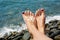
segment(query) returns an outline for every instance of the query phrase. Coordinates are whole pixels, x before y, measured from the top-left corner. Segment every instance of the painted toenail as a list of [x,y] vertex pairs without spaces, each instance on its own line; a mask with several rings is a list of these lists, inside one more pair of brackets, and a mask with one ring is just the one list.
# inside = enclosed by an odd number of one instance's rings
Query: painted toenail
[[25,12],[21,13],[24,14],[24,13]]
[[43,11],[45,10],[40,10]]
[[41,8],[41,11],[44,11],[44,8]]
[[44,11],[44,9],[40,10],[43,11]]

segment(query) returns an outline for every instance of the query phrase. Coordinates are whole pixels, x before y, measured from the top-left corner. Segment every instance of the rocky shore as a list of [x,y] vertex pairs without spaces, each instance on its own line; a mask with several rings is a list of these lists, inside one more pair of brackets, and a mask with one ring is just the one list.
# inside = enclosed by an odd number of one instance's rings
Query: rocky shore
[[45,33],[46,35],[54,40],[60,40],[60,20],[54,20],[50,21],[50,22],[46,24],[45,29]]
[[[51,21],[45,25],[45,33],[46,35],[54,40],[60,40],[60,20],[53,20]],[[0,39],[1,40],[32,40],[32,37],[28,31],[29,30],[23,30],[20,32],[10,32],[9,36],[7,33],[1,38]]]
[[0,37],[0,40],[30,40],[31,37],[29,32],[27,30],[23,30],[20,32],[10,32],[9,36],[7,32],[1,39]]

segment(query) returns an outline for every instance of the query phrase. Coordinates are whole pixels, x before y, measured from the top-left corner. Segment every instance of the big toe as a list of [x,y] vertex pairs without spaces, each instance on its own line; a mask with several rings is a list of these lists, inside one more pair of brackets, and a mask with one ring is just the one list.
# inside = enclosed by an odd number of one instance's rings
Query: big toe
[[40,9],[38,9],[35,14],[37,15],[35,15],[36,17],[39,16],[44,15],[44,9],[42,8]]

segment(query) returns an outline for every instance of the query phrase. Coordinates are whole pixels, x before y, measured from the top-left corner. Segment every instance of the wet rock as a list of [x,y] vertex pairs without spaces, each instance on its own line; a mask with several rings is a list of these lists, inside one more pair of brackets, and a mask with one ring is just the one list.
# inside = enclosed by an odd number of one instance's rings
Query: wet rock
[[30,40],[31,38],[30,34],[27,30],[23,30],[20,32],[10,32],[10,35],[8,35],[7,33],[2,37],[4,38],[0,38],[2,40]]
[[[53,20],[51,21],[45,25],[45,33],[46,35],[54,40],[60,40],[60,20]],[[13,32],[10,32],[9,36],[7,33],[2,37],[4,38],[0,38],[0,40],[32,40],[32,35],[27,31],[29,30],[23,30],[20,32],[15,32],[17,31]]]
[[55,40],[60,40],[60,35],[56,35],[58,36],[55,36]]
[[[45,28],[45,34],[54,40],[57,40],[58,39],[60,40],[60,39],[59,39],[60,37],[58,38],[58,36],[60,35],[60,20],[52,20],[52,21],[50,21],[49,23],[47,23]],[[58,36],[57,36],[58,35]],[[57,38],[56,38],[57,37]]]
[[30,33],[26,32],[23,37],[23,40],[28,40],[30,37]]
[[5,40],[7,39],[1,38],[0,39],[1,40]]

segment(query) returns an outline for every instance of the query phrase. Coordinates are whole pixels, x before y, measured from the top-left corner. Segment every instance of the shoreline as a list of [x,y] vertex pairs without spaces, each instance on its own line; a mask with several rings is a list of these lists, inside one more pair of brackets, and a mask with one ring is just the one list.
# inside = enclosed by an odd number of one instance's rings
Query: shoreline
[[[56,39],[60,39],[60,20],[52,20],[48,23],[46,23],[45,27],[46,25],[45,30],[45,34],[49,37],[55,40]],[[7,33],[1,38],[0,38],[1,39],[4,38],[2,39],[11,40],[30,40],[31,38],[31,36],[29,32],[25,29],[25,30],[20,31],[22,32],[15,32],[17,31],[13,32],[10,32],[10,35],[7,35]]]

